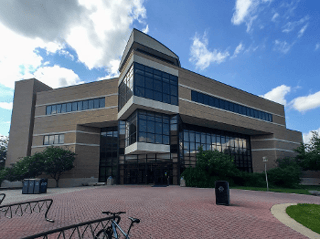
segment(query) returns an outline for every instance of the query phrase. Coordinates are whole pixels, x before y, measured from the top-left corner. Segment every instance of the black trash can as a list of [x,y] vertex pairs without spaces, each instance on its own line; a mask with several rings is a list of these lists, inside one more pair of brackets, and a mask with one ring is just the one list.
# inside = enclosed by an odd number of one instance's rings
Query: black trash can
[[35,179],[29,179],[28,192],[28,194],[33,194],[34,193]]
[[40,193],[47,193],[47,191],[48,179],[44,179],[44,178],[40,180]]
[[34,192],[32,193],[36,194],[40,194],[41,193],[40,190],[40,183],[41,179],[34,179]]
[[29,180],[30,179],[24,179],[23,182],[22,194],[28,194]]
[[216,203],[218,205],[229,205],[230,203],[230,202],[229,183],[226,181],[216,181],[215,185]]

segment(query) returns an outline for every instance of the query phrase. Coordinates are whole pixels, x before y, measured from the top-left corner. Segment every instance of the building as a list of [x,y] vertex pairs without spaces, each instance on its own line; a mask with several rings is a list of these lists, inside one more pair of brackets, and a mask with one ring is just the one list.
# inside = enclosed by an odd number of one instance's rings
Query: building
[[109,176],[113,176],[118,184],[147,184],[152,183],[161,184],[166,182],[168,176],[171,184],[179,184],[180,173],[187,167],[196,165],[196,149],[201,145],[207,150],[219,150],[233,155],[238,169],[250,172],[260,172],[264,170],[263,156],[268,157],[268,168],[275,167],[275,159],[294,155],[294,150],[303,141],[301,132],[289,130],[286,126],[284,106],[187,70],[180,66],[179,57],[164,45],[146,34],[134,29],[124,51],[119,68],[120,76],[116,78],[62,88],[53,89],[35,79],[24,80],[16,82],[7,161],[8,165],[27,155],[33,154],[51,145],[67,147],[77,154],[75,168],[64,175],[61,185],[77,185],[89,181],[106,181]]

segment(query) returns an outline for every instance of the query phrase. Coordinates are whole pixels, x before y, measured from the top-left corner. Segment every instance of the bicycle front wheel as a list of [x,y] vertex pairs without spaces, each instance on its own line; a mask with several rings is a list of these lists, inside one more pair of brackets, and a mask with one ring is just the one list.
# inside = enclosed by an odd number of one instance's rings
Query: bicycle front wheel
[[111,239],[113,238],[112,234],[113,236],[112,229],[110,228],[106,229],[103,229],[99,231],[95,237],[95,239]]

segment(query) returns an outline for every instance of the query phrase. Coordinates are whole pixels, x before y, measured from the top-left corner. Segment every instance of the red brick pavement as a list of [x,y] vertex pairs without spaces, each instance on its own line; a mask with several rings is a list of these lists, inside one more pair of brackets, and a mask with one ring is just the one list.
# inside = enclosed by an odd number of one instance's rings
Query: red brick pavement
[[274,204],[285,203],[320,203],[320,198],[315,196],[265,192],[234,190],[230,192],[231,206],[216,205],[214,190],[171,186],[165,188],[146,186],[112,186],[108,187],[89,188],[85,190],[67,193],[50,195],[54,202],[48,217],[55,220],[55,224],[44,221],[44,213],[35,213],[11,219],[0,217],[0,239],[14,239],[73,224],[104,217],[101,212],[106,210],[113,211],[124,211],[128,212],[122,218],[120,225],[126,231],[130,222],[128,216],[135,217],[141,219],[141,223],[135,226],[130,233],[132,238],[208,238],[307,238],[281,223],[271,214],[270,209]]

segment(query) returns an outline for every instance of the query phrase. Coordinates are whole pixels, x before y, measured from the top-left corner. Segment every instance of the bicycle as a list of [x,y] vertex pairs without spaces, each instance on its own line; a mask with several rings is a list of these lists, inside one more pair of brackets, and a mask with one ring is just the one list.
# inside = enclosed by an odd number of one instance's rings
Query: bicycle
[[[111,220],[111,225],[105,229],[101,229],[96,235],[95,239],[111,239],[113,238],[118,239],[120,238],[118,233],[118,229],[120,231],[123,236],[127,239],[131,239],[129,237],[130,230],[134,223],[140,223],[140,219],[129,217],[127,217],[131,220],[131,224],[126,234],[121,227],[120,228],[119,223],[122,218],[118,215],[123,214],[127,212],[117,212],[115,213],[108,211],[104,212],[102,212],[103,214],[112,215],[113,218]],[[117,220],[117,221],[115,220],[116,218]]]

